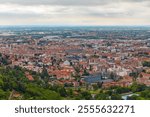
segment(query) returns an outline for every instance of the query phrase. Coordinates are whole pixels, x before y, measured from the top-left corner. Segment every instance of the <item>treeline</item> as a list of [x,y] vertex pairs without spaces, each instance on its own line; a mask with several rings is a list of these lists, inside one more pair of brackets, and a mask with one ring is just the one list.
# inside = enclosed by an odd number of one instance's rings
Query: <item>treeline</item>
[[[77,100],[122,100],[122,95],[127,93],[132,93],[133,95],[126,98],[129,100],[145,100],[145,99],[149,100],[150,98],[150,88],[143,84],[137,84],[136,82],[134,83],[129,87],[121,87],[117,86],[104,89],[99,86],[96,87],[91,90],[87,90],[86,88],[82,87],[76,87],[63,85],[59,85],[51,82],[51,77],[50,77],[45,69],[43,69],[42,73],[38,73],[24,69],[21,68],[17,66],[12,67],[1,65],[0,68],[0,99],[3,100],[13,99],[22,100],[61,100],[63,99],[72,100],[72,99]],[[33,76],[34,80],[32,81],[31,81],[27,78],[25,74],[27,72]],[[16,91],[18,95],[19,93],[19,96],[13,96],[14,91],[15,93]]]
[[[43,100],[50,99],[54,100],[61,99],[61,98],[60,94],[52,90],[48,89],[47,88],[45,82],[43,80],[39,80],[39,74],[33,73],[35,79],[34,81],[30,81],[26,78],[25,73],[26,70],[23,70],[22,68],[15,66],[14,68],[8,67],[2,67],[1,65],[0,70],[0,99],[5,99],[3,100],[11,99],[10,97],[12,92],[15,91],[21,94],[21,96],[17,99],[33,99],[37,100],[41,99]],[[33,74],[32,73],[30,70],[31,74]],[[12,99],[14,99],[13,96]]]
[[[32,71],[28,71],[17,66],[13,67],[7,67],[1,66],[0,69],[0,99],[3,100],[13,99],[26,100],[49,100],[72,99],[80,100],[81,99],[89,100],[93,98],[92,97],[91,93],[87,91],[83,91],[79,89],[75,90],[73,90],[73,87],[65,87],[65,85],[59,85],[53,84],[53,85],[48,83],[48,80],[50,80],[50,77],[44,69],[42,73],[37,73]],[[25,72],[28,72],[34,77],[34,81],[29,81],[27,77],[25,76]],[[18,97],[13,97],[12,94],[14,91],[19,93],[21,95]],[[44,76],[46,77],[43,77]]]
[[[96,94],[96,99],[103,100],[122,100],[122,97],[123,95],[132,94],[132,96],[127,96],[127,100],[149,100],[150,98],[150,87],[145,86],[147,85],[141,84],[137,84],[136,82],[134,83],[130,86],[128,87],[124,87],[116,86],[108,88],[109,89],[101,90],[100,92],[97,96]],[[148,93],[145,93],[146,92]]]

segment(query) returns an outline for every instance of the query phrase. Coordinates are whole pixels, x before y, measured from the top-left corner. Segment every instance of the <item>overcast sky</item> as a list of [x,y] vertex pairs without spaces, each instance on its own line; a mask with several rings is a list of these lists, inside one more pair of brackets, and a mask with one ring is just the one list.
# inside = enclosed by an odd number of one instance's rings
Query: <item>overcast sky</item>
[[150,25],[150,0],[0,0],[0,25],[44,25],[42,24],[49,25]]

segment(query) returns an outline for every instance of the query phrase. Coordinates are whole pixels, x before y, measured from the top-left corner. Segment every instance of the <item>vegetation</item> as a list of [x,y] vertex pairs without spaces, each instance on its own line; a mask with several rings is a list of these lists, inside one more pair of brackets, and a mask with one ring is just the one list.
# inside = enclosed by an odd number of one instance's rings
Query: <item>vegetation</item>
[[2,55],[0,52],[0,64],[5,65],[7,65],[11,63],[11,60],[10,62],[8,58],[10,57],[7,55]]
[[[90,100],[94,99],[99,100],[122,100],[122,96],[128,94],[133,94],[132,96],[128,96],[127,99],[130,100],[145,100],[143,99],[149,100],[150,98],[150,87],[148,87],[143,84],[137,84],[136,81],[129,87],[122,87],[118,86],[107,88],[102,88],[102,83],[92,84],[94,85],[85,84],[81,85],[78,87],[73,87],[73,84],[69,84],[59,85],[51,82],[50,78],[51,78],[45,68],[43,69],[42,73],[38,73],[24,69],[21,68],[17,66],[11,67],[8,66],[10,65],[4,65],[3,60],[1,58],[0,72],[0,99],[3,100],[11,99],[28,100],[51,100],[70,99],[83,100]],[[29,80],[26,75],[26,71],[27,72],[33,76],[34,80]],[[78,73],[75,78],[79,80],[80,83],[80,76]],[[138,75],[134,73],[130,75],[132,75],[136,77]],[[84,74],[88,75],[87,71],[85,69]],[[0,53],[0,59],[2,56]],[[76,68],[77,72],[79,68]]]
[[[50,88],[46,88],[46,83],[41,81],[43,80],[35,79],[35,81],[30,81],[26,78],[25,73],[26,70],[21,69],[20,67],[16,67],[12,68],[8,67],[4,68],[5,67],[0,67],[0,99],[13,99],[13,95],[12,97],[11,95],[14,90],[21,94],[21,99],[44,99],[61,99],[61,98],[60,94],[54,91],[49,89]],[[39,77],[38,73],[37,75],[36,73],[37,77]]]
[[143,62],[143,67],[150,67],[150,62],[146,61]]

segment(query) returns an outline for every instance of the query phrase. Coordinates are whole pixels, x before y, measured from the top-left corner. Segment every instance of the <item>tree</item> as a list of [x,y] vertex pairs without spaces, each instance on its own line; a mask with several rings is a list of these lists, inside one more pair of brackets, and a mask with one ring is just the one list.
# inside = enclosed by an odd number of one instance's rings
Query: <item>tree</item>
[[39,86],[33,84],[29,84],[25,86],[27,87],[26,90],[24,97],[26,99],[43,100],[56,100],[61,99],[60,95],[57,93],[53,91],[39,87]]
[[145,99],[150,99],[150,90],[147,89],[147,90],[142,91],[140,95],[142,97]]
[[145,61],[141,64],[143,64],[143,67],[150,67],[150,62],[149,61]]
[[92,86],[94,90],[98,90],[98,88],[99,88],[97,84],[93,84]]
[[133,76],[133,79],[135,82],[138,77],[139,73],[135,72],[133,72],[129,74],[132,78]]
[[72,97],[73,95],[73,91],[70,87],[67,91],[68,96]]
[[100,93],[96,95],[95,98],[97,100],[109,100],[109,95],[105,93]]
[[8,99],[10,93],[7,91],[3,91],[1,88],[0,90],[0,100],[4,100]]
[[131,87],[131,91],[133,92],[137,92],[144,91],[146,89],[146,85],[142,84],[133,83]]
[[49,79],[49,75],[47,70],[43,65],[43,69],[41,75],[42,80],[43,79],[47,79],[48,80]]
[[59,89],[59,92],[60,96],[64,97],[68,96],[67,95],[66,89],[62,87],[62,88]]
[[85,68],[84,71],[83,76],[88,76],[89,74],[89,73]]
[[137,100],[139,96],[135,95],[131,95],[133,96],[129,96],[128,95],[127,100]]
[[120,94],[130,92],[130,89],[127,87],[117,87],[116,89],[116,93]]
[[82,93],[81,91],[82,99],[88,100],[92,99],[92,97],[90,93],[86,91],[83,91]]
[[101,88],[103,84],[103,82],[97,82],[98,89],[99,88]]
[[117,94],[112,94],[111,96],[111,100],[122,100],[121,95]]

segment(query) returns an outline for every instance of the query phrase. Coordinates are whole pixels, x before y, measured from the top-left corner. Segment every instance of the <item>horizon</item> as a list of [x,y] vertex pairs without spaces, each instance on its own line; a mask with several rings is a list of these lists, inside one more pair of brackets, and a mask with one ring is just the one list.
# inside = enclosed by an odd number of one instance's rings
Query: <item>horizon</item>
[[24,24],[20,24],[18,25],[0,25],[0,27],[35,27],[33,26],[38,27],[150,27],[150,25],[55,25],[47,24],[49,25],[41,24],[30,24],[28,25]]

